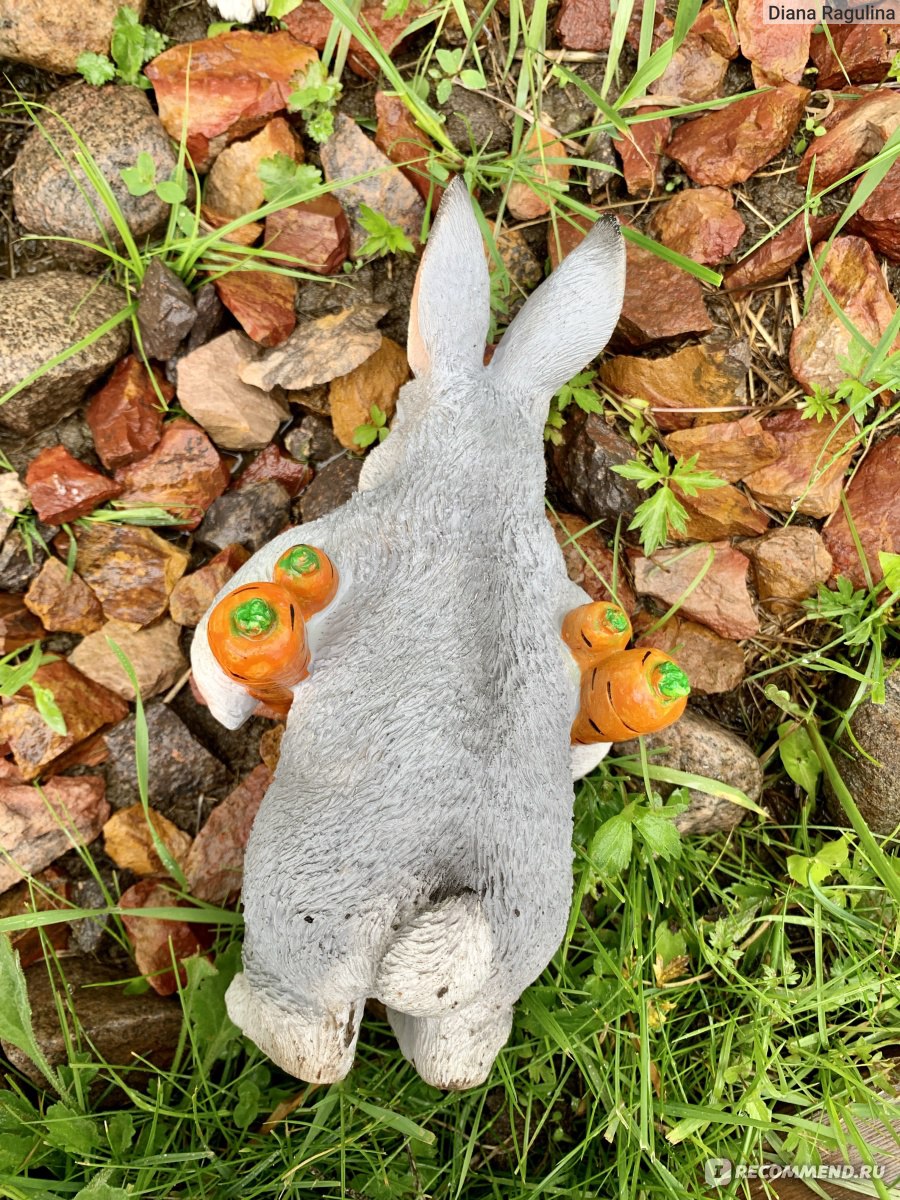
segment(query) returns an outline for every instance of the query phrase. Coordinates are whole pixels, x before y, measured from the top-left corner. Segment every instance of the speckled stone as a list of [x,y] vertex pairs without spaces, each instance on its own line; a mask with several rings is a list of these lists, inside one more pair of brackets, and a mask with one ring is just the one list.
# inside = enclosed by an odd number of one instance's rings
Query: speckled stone
[[[171,209],[151,191],[142,197],[131,196],[119,172],[135,165],[140,154],[147,151],[155,162],[157,180],[169,179],[177,162],[171,141],[149,103],[146,93],[139,88],[110,85],[98,89],[78,82],[49,95],[43,102],[69,124],[85,143],[107,181],[133,234],[142,238],[164,223]],[[50,234],[99,241],[97,222],[80,188],[86,189],[108,233],[113,233],[113,222],[78,167],[73,178],[69,171],[74,166],[72,138],[61,123],[46,113],[41,114],[45,129],[70,161],[64,164],[40,129],[33,130],[18,153],[13,172],[13,194],[17,217],[26,230],[39,234]]]
[[[64,271],[51,271],[0,282],[0,396],[7,392],[56,355],[70,347],[126,306],[126,297],[120,289],[83,275]],[[124,321],[86,348],[54,367],[0,407],[0,424],[21,434],[29,434],[50,426],[78,405],[89,385],[126,353],[129,342],[130,326]]]

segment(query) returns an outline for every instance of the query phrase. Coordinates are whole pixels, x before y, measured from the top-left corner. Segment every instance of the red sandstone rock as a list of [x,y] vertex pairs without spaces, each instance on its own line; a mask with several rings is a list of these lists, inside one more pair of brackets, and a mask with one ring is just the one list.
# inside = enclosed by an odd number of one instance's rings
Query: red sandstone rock
[[[176,919],[170,920],[134,915],[122,915],[122,921],[133,947],[137,968],[157,993],[164,996],[172,995],[177,991],[179,980],[183,986],[186,981],[186,974],[182,965],[183,960],[203,952],[207,946],[207,938],[186,921]],[[122,893],[119,903],[121,909],[159,908],[172,909],[180,906],[176,896],[161,882],[152,878],[142,880]],[[178,977],[172,965],[173,960],[178,964]]]
[[848,230],[865,238],[876,252],[889,258],[894,262],[900,262],[900,163],[895,162],[890,168],[886,176],[847,224]]
[[664,245],[700,263],[717,264],[736,247],[744,232],[745,224],[735,208],[731,193],[718,187],[685,188],[655,210],[648,231]]
[[683,101],[694,103],[720,97],[728,65],[728,58],[717,52],[708,41],[691,30],[673,54],[669,64],[661,76],[649,88],[650,93],[679,98]]
[[[807,251],[807,235],[805,214],[801,213],[782,230],[736,264],[725,269],[724,276],[726,290],[736,290],[749,288],[781,279],[787,272]],[[810,244],[814,246],[829,236],[837,221],[837,215],[809,216],[809,232]]]
[[45,630],[36,612],[31,611],[25,595],[0,592],[0,654],[4,655],[44,636]]
[[262,126],[268,117],[285,109],[289,98],[318,56],[288,32],[265,33],[236,30],[208,39],[174,45],[147,65],[145,72],[154,89],[162,123],[173,140],[179,140],[186,117],[188,153],[199,170],[206,170],[224,146]]
[[214,280],[219,299],[232,313],[250,338],[266,347],[278,346],[288,338],[296,326],[295,302],[297,289],[296,280],[287,275],[272,271],[235,269]]
[[177,624],[190,627],[197,626],[217,594],[249,557],[249,552],[239,544],[235,543],[226,547],[202,567],[179,580],[173,588],[170,600],[170,610],[172,618]]
[[729,483],[738,482],[753,472],[776,461],[781,453],[775,436],[765,431],[758,418],[748,415],[738,420],[713,425],[707,424],[670,433],[664,440],[671,453],[681,461],[697,456],[696,469],[708,471]]
[[753,563],[758,596],[764,608],[776,615],[795,614],[802,600],[815,593],[818,584],[826,582],[832,574],[832,559],[822,540],[822,536],[814,529],[794,525],[774,530],[762,538],[742,543],[742,549],[750,556]]
[[667,155],[683,167],[692,180],[700,184],[726,187],[745,180],[787,147],[803,112],[809,93],[808,89],[788,83],[771,90],[749,96],[723,108],[686,122],[677,129],[666,150]]
[[738,56],[739,48],[735,25],[724,4],[715,0],[711,0],[701,8],[691,31],[703,38],[717,53],[730,60]]
[[98,599],[77,573],[68,571],[66,565],[52,555],[46,559],[39,573],[31,583],[24,601],[29,610],[40,618],[46,629],[87,635],[100,628],[103,623],[103,613]]
[[[723,637],[737,640],[754,636],[758,631],[759,626],[747,586],[748,558],[727,543],[700,543],[690,548],[659,551],[650,558],[639,557],[634,564],[635,587],[638,594],[652,596],[667,606],[682,601],[679,616],[691,618],[712,629]],[[702,574],[701,579],[686,597],[686,592]]]
[[[846,500],[873,580],[880,580],[883,574],[878,557],[880,552],[900,554],[900,506],[897,502],[898,480],[900,476],[900,436],[895,435],[885,439],[869,451],[846,492]],[[846,515],[842,507],[823,531],[825,544],[833,559],[834,574],[849,577],[857,588],[867,586],[865,572],[857,552]]]
[[299,462],[287,455],[276,445],[270,444],[259,454],[239,476],[235,485],[238,489],[252,483],[274,480],[282,485],[291,497],[296,497],[312,479],[314,472],[307,464]]
[[157,505],[182,518],[182,528],[196,529],[209,506],[225,490],[230,480],[228,469],[204,431],[183,418],[176,418],[165,426],[163,435],[154,451],[139,462],[116,472],[116,480],[121,486],[121,501],[135,506],[145,504]]
[[797,173],[798,181],[805,187],[814,164],[813,190],[817,192],[835,182],[876,155],[900,124],[900,93],[890,89],[880,89],[857,100],[845,104],[839,109],[838,118],[823,136],[813,139],[805,153]]
[[[86,408],[85,418],[91,430],[96,452],[104,466],[110,470],[135,462],[150,452],[161,437],[163,417],[159,398],[147,369],[137,356],[129,355],[117,365],[110,380],[94,397]],[[174,397],[174,390],[158,369],[154,368],[156,386],[167,404]]]
[[676,484],[674,491],[687,512],[688,518],[684,534],[672,529],[670,536],[672,541],[716,541],[737,536],[753,536],[763,534],[770,524],[770,518],[750,501],[740,489],[730,485],[698,492],[696,496],[685,494]]
[[50,690],[65,720],[66,734],[53,732],[38,712],[30,689],[24,689],[0,710],[0,738],[9,742],[14,759],[25,780],[33,780],[52,766],[59,766],[61,757],[101,729],[123,720],[128,712],[127,706],[118,696],[87,678],[65,661],[59,660],[40,667],[33,678],[38,684]]
[[533,220],[550,212],[552,194],[548,189],[553,185],[565,185],[569,178],[570,170],[565,147],[550,131],[536,122],[526,139],[519,165],[526,178],[534,181],[534,185],[516,178],[510,186],[507,196],[507,206],[512,216],[519,220]]
[[0,845],[13,861],[3,856],[0,860],[0,893],[20,882],[24,875],[37,873],[79,843],[88,844],[97,838],[110,810],[104,798],[105,786],[103,778],[98,776],[59,777],[45,782],[40,790],[30,785],[0,782]]
[[185,872],[192,895],[213,904],[222,904],[239,893],[242,884],[244,851],[256,813],[272,780],[272,771],[261,763],[213,811],[192,845],[185,864]]
[[283,267],[328,275],[336,274],[348,257],[350,248],[350,228],[346,215],[337,199],[331,195],[324,195],[315,199],[289,206],[269,215],[265,224],[265,248],[280,255],[287,255],[298,262],[288,262],[273,256],[272,261]]
[[590,528],[585,520],[572,514],[559,513],[549,516],[557,541],[561,545],[569,578],[584,589],[593,600],[614,600],[630,615],[635,612],[636,598],[620,562],[617,567],[615,556],[598,531]]
[[707,313],[698,281],[679,267],[662,259],[652,252],[626,241],[626,273],[625,292],[621,315],[613,338],[614,344],[629,347],[641,347],[678,337],[704,334],[712,330],[712,323]]
[[764,20],[764,8],[758,0],[738,0],[736,19],[742,55],[751,61],[755,87],[780,84],[786,81],[795,84],[800,82],[810,54],[810,38],[814,23],[775,23]]
[[[305,0],[302,4],[286,15],[284,21],[291,34],[296,38],[320,51],[324,49],[326,41],[334,20],[331,12],[318,0]],[[384,9],[380,3],[365,5],[359,12],[359,21],[369,29],[385,51],[392,55],[399,50],[401,38],[412,17],[409,12],[389,20],[385,18]],[[363,47],[356,38],[352,38],[349,45],[347,64],[354,73],[366,79],[376,79],[379,73],[378,63]]]
[[427,168],[428,158],[434,147],[428,136],[419,129],[400,96],[378,91],[375,96],[377,123],[374,143],[393,163],[399,167],[426,202],[431,195],[432,212],[437,210],[444,188],[430,179]]
[[284,118],[276,117],[267,123],[263,129],[248,139],[233,143],[220,153],[213,165],[206,182],[203,199],[203,214],[213,226],[218,227],[258,209],[265,203],[264,186],[258,170],[261,162],[278,154],[285,155],[298,163],[304,160],[303,147],[299,137]]
[[[620,157],[627,191],[630,195],[641,196],[652,194],[658,188],[661,155],[670,135],[671,123],[667,117],[652,121],[637,121],[629,124],[629,137],[618,137],[614,143]],[[641,115],[659,111],[658,106],[649,106],[639,111]]]
[[74,457],[61,444],[43,450],[29,463],[25,479],[32,503],[40,519],[49,524],[69,523],[90,513],[101,504],[119,495],[120,487],[113,481]]
[[764,429],[775,437],[781,454],[774,463],[746,476],[744,482],[751,494],[764,505],[789,514],[797,512],[816,517],[824,517],[833,513],[839,504],[844,475],[853,453],[853,448],[843,449],[854,440],[856,423],[845,421],[839,428],[836,420],[827,418],[820,422],[803,418],[798,410],[788,410],[774,415],[763,422]]
[[[556,20],[556,34],[562,45],[567,49],[575,50],[604,51],[609,49],[612,30],[612,20],[609,0],[563,0]],[[636,0],[626,36],[628,43],[634,47],[638,44],[643,8],[643,0]],[[657,0],[656,7],[657,14],[662,12],[662,3]]]
[[652,618],[642,613],[643,619],[636,622],[634,645],[638,647],[654,647],[673,657],[687,675],[692,691],[704,695],[718,694],[732,690],[740,684],[745,672],[744,654],[734,641],[722,637],[703,625],[674,616],[652,632],[639,632],[641,628],[652,624]]
[[811,41],[811,58],[818,69],[817,86],[822,89],[841,88],[845,86],[848,78],[852,84],[884,82],[896,55],[900,50],[900,25],[835,24],[828,27],[834,50],[824,32],[814,34]]
[[[790,349],[790,367],[795,378],[809,392],[815,384],[833,393],[848,374],[840,362],[847,359],[853,338],[843,321],[848,320],[874,346],[888,328],[896,310],[896,305],[868,243],[859,237],[836,237],[826,258],[820,265],[822,277],[834,301],[842,310],[843,320],[837,316],[822,288],[815,283],[809,265],[804,269],[804,287],[806,294],[813,287],[806,314],[793,332]],[[900,348],[900,335],[894,342],[893,350]],[[822,244],[813,250],[818,259]]]

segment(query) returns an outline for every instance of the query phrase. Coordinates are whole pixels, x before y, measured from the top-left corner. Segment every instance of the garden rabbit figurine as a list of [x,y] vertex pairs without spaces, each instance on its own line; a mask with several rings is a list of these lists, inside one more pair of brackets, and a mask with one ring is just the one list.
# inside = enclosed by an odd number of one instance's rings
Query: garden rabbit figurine
[[[617,222],[604,217],[519,311],[487,367],[482,364],[489,321],[489,280],[482,239],[466,187],[458,178],[446,192],[420,267],[412,300],[408,355],[415,378],[402,389],[390,436],[367,456],[356,494],[339,510],[276,537],[241,568],[219,596],[247,583],[270,580],[277,558],[300,540],[321,548],[334,562],[340,579],[335,599],[308,621],[310,675],[296,684],[274,779],[255,819],[244,866],[245,967],[226,994],[230,1016],[276,1063],[307,1082],[339,1081],[352,1065],[365,999],[382,1000],[403,1052],[427,1081],[441,1088],[466,1088],[484,1080],[510,1031],[514,1003],[550,960],[564,935],[571,898],[573,780],[597,764],[608,745],[570,746],[570,732],[579,704],[579,668],[559,633],[566,613],[591,598],[569,580],[544,504],[544,423],[551,396],[603,349],[618,319],[623,297],[626,255]],[[194,677],[213,714],[230,729],[240,727],[257,702],[221,671],[210,650],[205,617],[192,644]]]

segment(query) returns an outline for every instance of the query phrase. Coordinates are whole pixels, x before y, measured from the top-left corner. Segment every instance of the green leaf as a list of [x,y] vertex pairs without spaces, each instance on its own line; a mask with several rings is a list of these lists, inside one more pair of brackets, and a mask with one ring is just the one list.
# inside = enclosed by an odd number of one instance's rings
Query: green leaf
[[281,19],[299,7],[301,0],[270,0],[265,13],[267,16],[274,19]]
[[440,48],[436,52],[436,57],[439,64],[444,73],[448,75],[454,75],[459,69],[463,60],[463,48],[452,49]]
[[612,466],[612,471],[623,477],[635,481],[639,487],[645,490],[662,480],[659,473],[640,460],[635,460],[625,464],[616,464]]
[[684,532],[688,514],[669,487],[663,486],[651,496],[640,504],[636,510],[634,518],[629,526],[629,530],[640,530],[642,547],[649,556],[666,543],[668,539],[670,526],[678,532]]
[[309,164],[299,164],[285,152],[277,152],[274,156],[261,160],[257,168],[258,177],[263,184],[263,194],[266,202],[271,202],[292,199],[300,200],[321,183],[321,172],[315,167]]
[[439,81],[436,86],[436,100],[439,105],[446,103],[450,96],[452,91],[452,81],[446,78]]
[[110,1175],[109,1170],[95,1175],[91,1182],[75,1194],[74,1200],[133,1200],[134,1194],[131,1190],[110,1185],[104,1177]]
[[214,38],[233,29],[236,23],[231,21],[212,22],[207,28],[206,35],[208,39]]
[[810,800],[814,800],[822,767],[806,729],[803,725],[793,726],[791,722],[786,722],[778,726],[779,742],[778,746],[780,758],[785,769],[792,781],[803,789]]
[[671,818],[648,809],[636,816],[634,822],[648,848],[654,853],[667,860],[672,860],[679,857],[682,849],[680,835]]
[[357,220],[370,235],[359,251],[360,257],[381,256],[389,253],[404,252],[413,252],[414,248],[410,240],[401,228],[392,224],[382,214],[381,215],[362,203]]
[[768,700],[788,714],[802,720],[805,716],[802,709],[791,698],[788,692],[772,684],[767,684],[763,690]]
[[140,24],[137,14],[133,9],[124,6],[119,8],[114,19],[111,41],[111,55],[117,66],[122,82],[130,84],[139,84],[143,82],[139,73],[143,65],[162,52],[166,43],[165,37],[158,31]]
[[33,694],[37,711],[44,721],[52,731],[60,736],[65,736],[67,732],[66,722],[51,690],[42,685],[32,681],[29,685]]
[[49,1144],[74,1156],[88,1156],[99,1145],[101,1140],[97,1122],[81,1114],[64,1102],[56,1102],[47,1108],[44,1115],[46,1130],[45,1139]]
[[157,195],[164,203],[172,205],[183,203],[187,196],[187,192],[184,186],[174,180],[170,179],[157,184],[155,189]]
[[236,1126],[242,1129],[247,1129],[256,1120],[260,1107],[261,1091],[257,1084],[249,1079],[245,1079],[238,1085],[237,1090],[238,1101],[234,1108],[232,1116]]
[[482,89],[486,87],[486,81],[482,71],[475,69],[466,69],[461,72],[459,77],[460,81],[465,87],[473,89]]
[[369,424],[358,426],[354,431],[353,436],[354,443],[360,447],[365,448],[373,444],[378,438],[378,428]]
[[132,1114],[127,1111],[118,1111],[106,1120],[106,1129],[107,1139],[114,1154],[119,1158],[123,1158],[126,1152],[132,1143],[134,1135],[134,1120]]
[[847,861],[849,854],[849,839],[845,836],[835,841],[826,843],[812,856],[790,855],[787,860],[788,873],[792,879],[804,886],[809,886],[810,882],[816,885],[820,885],[841,866]]
[[112,61],[105,55],[85,51],[79,55],[76,61],[76,69],[90,85],[98,87],[112,81],[116,75],[116,68]]
[[685,937],[681,931],[672,931],[667,924],[660,924],[656,930],[654,941],[656,955],[662,959],[664,966],[677,958],[684,956],[688,952]]
[[29,1058],[41,1071],[54,1087],[58,1089],[58,1082],[53,1071],[39,1046],[33,1032],[31,1010],[24,975],[21,968],[18,952],[14,950],[8,937],[0,934],[0,1038],[12,1044]]
[[370,408],[370,417],[373,425],[380,429],[386,425],[386,415],[377,404],[373,403]]
[[119,173],[131,195],[138,197],[148,194],[156,185],[156,165],[152,156],[144,150],[139,155],[135,165],[129,168],[121,169]]
[[631,859],[633,844],[632,824],[629,816],[623,812],[615,815],[602,824],[595,835],[590,848],[590,856],[604,875],[619,875],[628,865]]
[[884,581],[890,592],[900,592],[900,554],[880,551],[878,555],[879,563],[884,577]]

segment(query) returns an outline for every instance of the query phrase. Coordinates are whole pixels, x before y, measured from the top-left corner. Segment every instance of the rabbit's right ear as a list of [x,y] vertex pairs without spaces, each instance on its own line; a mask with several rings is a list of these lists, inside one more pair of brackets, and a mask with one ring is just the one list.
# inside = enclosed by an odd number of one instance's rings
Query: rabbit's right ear
[[410,366],[417,377],[429,374],[450,374],[482,366],[489,323],[489,277],[483,241],[465,182],[458,176],[445,192],[417,274],[411,305],[407,351]]

